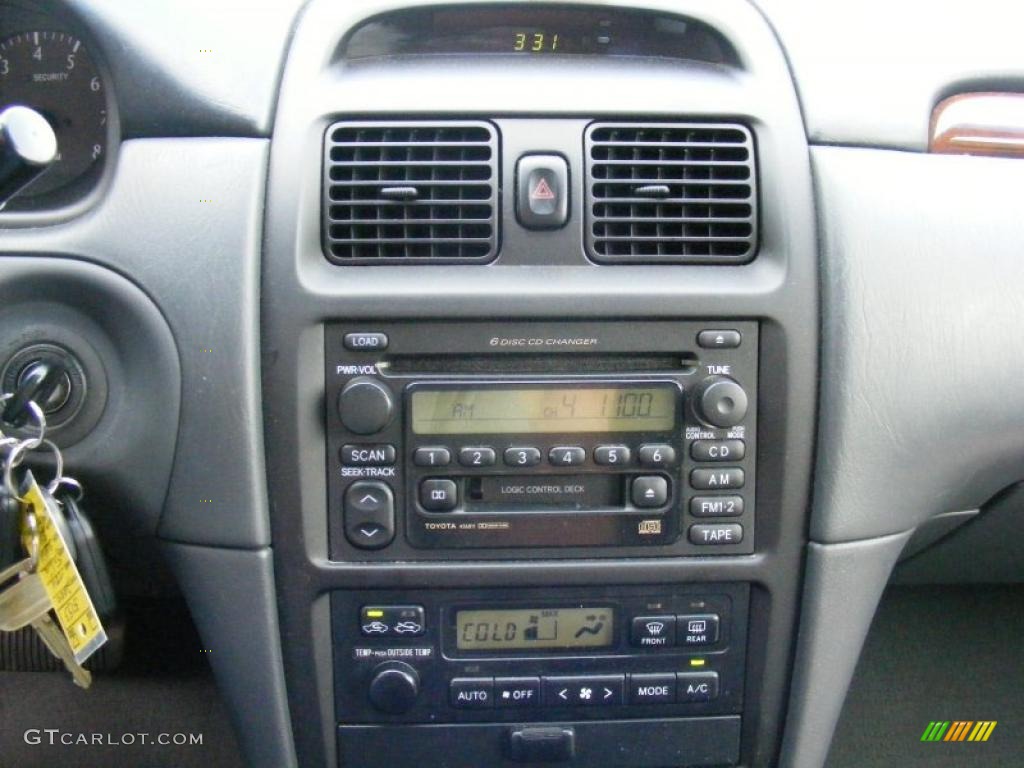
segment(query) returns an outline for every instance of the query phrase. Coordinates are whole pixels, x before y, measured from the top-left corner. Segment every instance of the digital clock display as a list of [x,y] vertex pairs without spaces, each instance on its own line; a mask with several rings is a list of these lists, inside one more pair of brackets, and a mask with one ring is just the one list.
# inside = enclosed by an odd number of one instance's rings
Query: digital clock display
[[457,649],[469,651],[527,650],[599,648],[610,647],[614,642],[614,609],[607,607],[555,608],[547,607],[528,609],[475,610],[460,610],[456,612]]
[[678,389],[672,385],[630,387],[476,388],[413,391],[411,402],[413,432],[418,435],[662,432],[672,430],[676,422]]
[[529,52],[533,53],[554,52],[558,51],[559,34],[542,31],[515,31],[512,38],[512,52]]

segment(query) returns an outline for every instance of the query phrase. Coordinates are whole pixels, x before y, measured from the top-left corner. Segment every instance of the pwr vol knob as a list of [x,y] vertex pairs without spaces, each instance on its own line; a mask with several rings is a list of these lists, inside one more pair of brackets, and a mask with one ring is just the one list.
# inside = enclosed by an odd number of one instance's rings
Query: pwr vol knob
[[700,386],[693,402],[698,417],[709,425],[721,428],[727,428],[735,426],[741,422],[745,416],[748,408],[748,398],[743,388],[733,379],[723,376],[716,376],[707,378]]
[[380,431],[389,424],[394,415],[394,396],[388,387],[376,380],[368,377],[357,377],[348,382],[339,395],[337,406],[340,418],[345,427],[354,434],[369,435]]

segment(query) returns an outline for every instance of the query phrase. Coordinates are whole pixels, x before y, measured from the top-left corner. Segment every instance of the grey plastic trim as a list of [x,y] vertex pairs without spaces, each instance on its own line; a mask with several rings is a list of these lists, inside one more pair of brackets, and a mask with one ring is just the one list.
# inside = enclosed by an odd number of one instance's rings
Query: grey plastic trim
[[862,646],[892,568],[911,534],[904,533],[872,540],[832,545],[808,544],[800,625],[786,725],[779,765],[783,768],[821,768],[825,763],[831,741]]
[[[58,227],[0,230],[0,253],[61,256],[94,262],[133,279],[149,296],[166,320],[178,349],[182,381],[177,451],[159,532],[162,538],[221,546],[256,548],[270,544],[265,488],[259,372],[259,252],[268,141],[255,139],[169,139],[128,141],[122,145],[115,176],[103,202],[88,214]],[[173,430],[156,430],[150,439],[174,441]]]
[[1018,374],[1024,357],[1024,334],[1019,333],[1024,293],[1024,217],[1020,216],[1021,163],[1012,160],[919,154],[865,149],[813,147],[811,154],[818,193],[821,240],[823,331],[819,452],[811,539],[822,542],[857,540],[913,529],[936,513],[980,507],[1002,489],[1024,478],[1024,391]]
[[241,551],[165,543],[163,551],[183,591],[205,647],[211,649],[209,657],[219,689],[225,700],[244,755],[250,768],[291,768],[297,765],[292,738],[282,665],[279,627],[274,592],[274,571],[271,550]]

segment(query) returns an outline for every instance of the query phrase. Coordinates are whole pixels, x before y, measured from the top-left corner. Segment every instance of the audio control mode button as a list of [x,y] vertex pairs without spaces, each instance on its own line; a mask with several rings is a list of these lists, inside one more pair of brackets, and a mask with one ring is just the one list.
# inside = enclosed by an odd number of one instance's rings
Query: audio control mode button
[[441,466],[447,466],[451,461],[451,455],[448,449],[443,447],[423,447],[415,449],[413,460],[415,465],[424,467]]
[[455,482],[449,479],[426,479],[421,482],[419,498],[422,507],[428,511],[437,512],[446,512],[455,509],[458,504],[458,490]]
[[672,466],[676,460],[676,451],[671,445],[665,444],[647,444],[641,446],[638,450],[638,460],[641,465],[647,467],[663,468]]
[[494,465],[496,461],[496,455],[494,450],[489,447],[462,447],[459,452],[459,463],[464,466],[469,467],[481,467]]
[[733,545],[741,543],[743,538],[743,527],[738,524],[695,524],[690,527],[688,535],[691,543],[698,545]]
[[635,478],[632,483],[631,496],[633,505],[639,508],[658,508],[663,506],[667,503],[669,496],[669,486],[666,478],[659,476],[645,476]]
[[624,465],[629,463],[631,456],[629,448],[623,445],[604,445],[594,448],[594,460],[597,465],[610,466]]
[[728,440],[697,440],[692,443],[690,451],[692,457],[695,461],[708,462],[738,461],[744,458],[745,452],[745,444],[743,440],[732,439]]
[[582,447],[574,446],[559,446],[551,449],[549,453],[549,463],[556,466],[575,466],[582,465],[586,459],[586,452]]
[[724,468],[722,469],[695,469],[691,471],[690,478],[691,486],[698,490],[730,490],[743,488],[745,480],[745,472],[739,468]]
[[354,546],[364,549],[378,549],[388,545],[393,540],[395,533],[395,510],[393,493],[387,485],[379,482],[359,481],[349,486],[344,495],[344,521],[346,537]]
[[715,517],[738,516],[742,515],[744,510],[744,500],[742,496],[697,496],[690,499],[690,513],[697,517]]
[[633,618],[631,626],[631,642],[633,646],[644,648],[665,648],[674,646],[676,642],[676,616],[643,616]]
[[520,467],[534,466],[540,463],[541,459],[541,454],[540,450],[534,447],[517,447],[513,446],[505,450],[503,455],[504,463],[509,466]]

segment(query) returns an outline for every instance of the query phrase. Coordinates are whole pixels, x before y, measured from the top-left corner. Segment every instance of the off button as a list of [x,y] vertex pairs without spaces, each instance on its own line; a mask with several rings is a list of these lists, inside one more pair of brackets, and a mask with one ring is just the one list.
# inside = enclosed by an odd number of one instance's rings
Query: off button
[[494,697],[496,706],[504,708],[531,708],[540,706],[540,679],[535,677],[528,678],[496,678],[494,682]]

